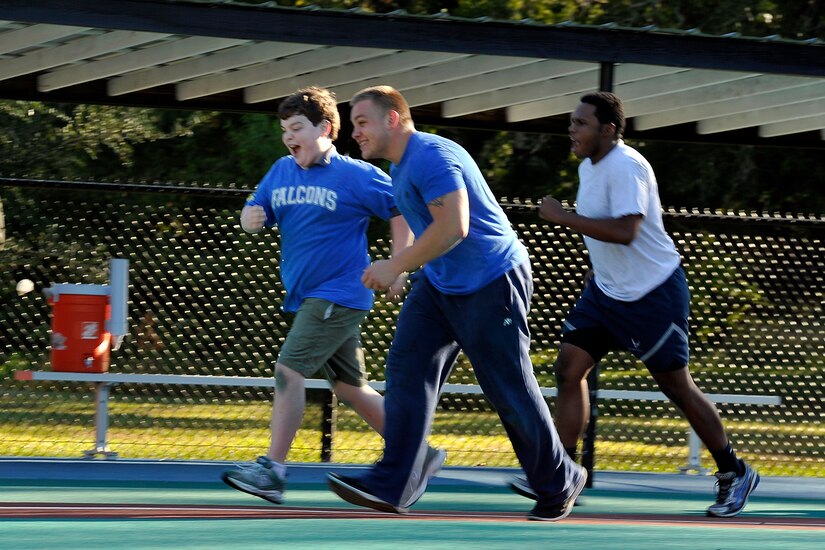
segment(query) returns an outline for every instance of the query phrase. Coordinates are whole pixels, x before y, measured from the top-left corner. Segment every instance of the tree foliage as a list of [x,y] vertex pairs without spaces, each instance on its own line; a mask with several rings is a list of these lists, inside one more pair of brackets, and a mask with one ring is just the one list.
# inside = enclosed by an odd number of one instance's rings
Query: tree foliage
[[[613,23],[624,26],[639,27],[654,25],[661,28],[682,29],[698,29],[705,33],[718,34],[736,32],[753,36],[780,35],[787,38],[825,37],[825,6],[818,0],[410,0],[402,1],[378,0],[294,0],[279,2],[283,6],[306,7],[312,5],[324,8],[357,9],[379,13],[387,13],[400,10],[413,14],[447,13],[454,16],[472,18],[484,17],[503,20],[523,20],[528,19],[547,24],[570,21],[582,24],[596,24]],[[265,3],[266,0],[258,0],[254,3]]]
[[196,120],[195,114],[184,115],[172,124],[164,123],[162,112],[142,109],[126,109],[95,105],[51,105],[38,102],[5,101],[0,103],[0,170],[3,174],[25,174],[35,177],[48,177],[57,174],[70,178],[94,175],[95,165],[111,158],[114,165],[129,167],[133,164],[134,146],[139,143],[170,139],[189,135]]
[[275,159],[287,152],[280,139],[280,126],[276,117],[257,114],[231,114],[128,108],[93,105],[52,105],[36,102],[0,101],[0,174],[39,178],[98,179],[129,181],[178,181],[237,182],[252,187]]

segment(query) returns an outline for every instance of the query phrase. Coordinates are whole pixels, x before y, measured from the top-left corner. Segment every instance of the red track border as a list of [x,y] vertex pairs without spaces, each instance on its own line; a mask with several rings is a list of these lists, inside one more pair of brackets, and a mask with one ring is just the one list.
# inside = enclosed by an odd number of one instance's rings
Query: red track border
[[[0,503],[0,519],[222,519],[367,519],[481,521],[516,522],[527,521],[526,516],[519,512],[473,512],[430,510],[415,511],[404,515],[390,514],[368,510],[343,508],[322,508],[196,505],[73,504],[59,503]],[[676,526],[726,527],[819,530],[825,530],[825,518],[785,518],[753,516],[742,516],[734,518],[717,518],[701,516],[640,514],[598,514],[577,513],[563,520],[564,524],[608,524]]]

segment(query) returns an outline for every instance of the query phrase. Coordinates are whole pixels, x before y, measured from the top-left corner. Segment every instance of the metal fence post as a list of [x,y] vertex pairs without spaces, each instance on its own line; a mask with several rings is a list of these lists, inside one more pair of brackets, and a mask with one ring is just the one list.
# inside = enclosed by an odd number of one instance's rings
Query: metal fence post
[[321,454],[320,458],[321,462],[331,462],[332,456],[332,448],[337,416],[337,399],[333,391],[327,391],[324,399],[322,408],[321,447]]
[[583,437],[581,461],[583,466],[587,472],[586,488],[591,488],[593,484],[593,474],[595,455],[596,426],[598,415],[598,382],[599,364],[596,363],[589,374],[587,380],[589,394],[590,410],[589,421]]

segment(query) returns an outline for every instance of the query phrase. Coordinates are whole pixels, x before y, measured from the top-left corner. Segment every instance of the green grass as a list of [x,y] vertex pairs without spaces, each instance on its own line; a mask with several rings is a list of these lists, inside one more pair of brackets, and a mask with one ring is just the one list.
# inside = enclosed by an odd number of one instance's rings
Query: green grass
[[[114,396],[110,402],[110,428],[108,434],[110,448],[124,458],[223,460],[246,461],[263,452],[269,444],[269,401],[221,400],[201,396],[182,399],[173,397],[141,398]],[[2,398],[3,411],[0,415],[0,456],[23,456],[78,457],[94,446],[94,401],[90,393],[59,391],[7,391]],[[596,468],[606,470],[673,472],[687,464],[687,423],[677,416],[664,418],[658,409],[646,416],[642,410],[638,416],[600,416],[597,423]],[[825,462],[822,458],[825,423],[790,424],[759,419],[725,422],[740,455],[754,463],[764,475],[825,476]],[[438,410],[430,442],[448,451],[448,466],[517,466],[516,457],[495,413],[469,404],[465,410]],[[342,406],[338,408],[333,444],[333,461],[345,463],[371,463],[380,457],[383,442],[352,411]],[[308,403],[305,418],[288,459],[295,462],[316,462],[320,461],[322,413],[319,404]],[[711,457],[704,451],[701,465],[712,467]]]

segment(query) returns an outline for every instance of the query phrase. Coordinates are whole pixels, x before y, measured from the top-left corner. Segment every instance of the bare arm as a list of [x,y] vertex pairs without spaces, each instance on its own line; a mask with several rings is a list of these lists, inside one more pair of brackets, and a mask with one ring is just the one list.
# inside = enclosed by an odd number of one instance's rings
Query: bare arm
[[[412,246],[414,240],[414,236],[408,224],[403,216],[399,215],[390,219],[391,239],[391,255],[395,256],[408,247]],[[387,291],[387,297],[393,301],[400,301],[403,296],[406,289],[407,275],[407,271],[401,273],[389,287]]]
[[441,256],[456,246],[467,236],[469,229],[469,203],[466,190],[461,189],[442,196],[428,203],[428,209],[432,217],[433,221],[415,242],[412,247],[408,248],[393,258],[394,267],[403,271],[410,271],[419,267],[431,260]]
[[590,218],[565,210],[558,200],[548,196],[542,199],[538,215],[543,219],[576,230],[590,237],[601,241],[626,245],[631,243],[636,238],[643,218],[641,214],[630,215],[619,218]]
[[362,281],[367,287],[376,290],[385,290],[402,273],[411,271],[446,253],[458,244],[466,237],[469,231],[469,203],[466,190],[462,189],[447,194],[430,202],[428,206],[433,221],[413,244],[393,255],[391,259],[374,262],[364,273]]
[[390,219],[391,238],[392,242],[391,247],[391,252],[392,256],[395,256],[403,250],[411,246],[414,241],[414,236],[408,224],[403,216],[399,215]]

